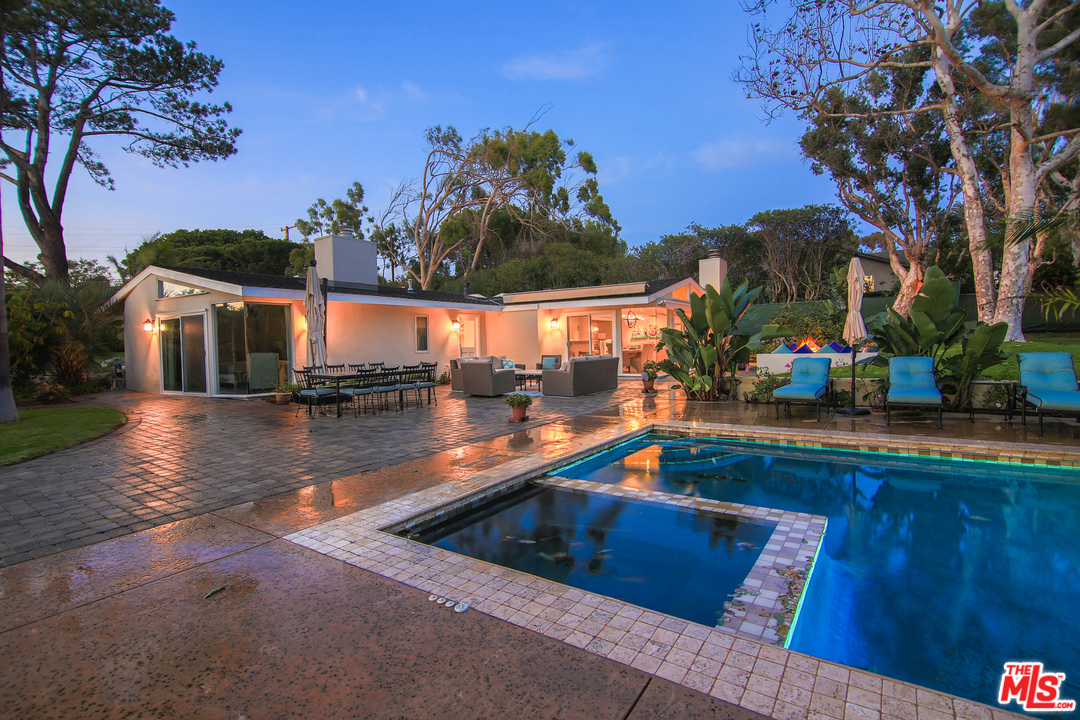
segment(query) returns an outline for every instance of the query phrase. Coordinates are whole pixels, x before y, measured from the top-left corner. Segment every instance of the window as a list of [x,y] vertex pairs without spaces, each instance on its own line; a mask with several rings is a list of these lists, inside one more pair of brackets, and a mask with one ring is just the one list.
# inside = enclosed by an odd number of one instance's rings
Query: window
[[418,315],[415,318],[416,348],[416,352],[421,353],[429,352],[428,327],[428,316]]
[[213,304],[212,309],[216,332],[217,393],[223,395],[245,395],[271,392],[278,383],[288,380],[291,361],[289,349],[289,307],[284,305],[232,302]]
[[158,284],[159,292],[159,299],[187,296],[207,293],[207,290],[200,289],[173,283],[163,280],[159,280]]

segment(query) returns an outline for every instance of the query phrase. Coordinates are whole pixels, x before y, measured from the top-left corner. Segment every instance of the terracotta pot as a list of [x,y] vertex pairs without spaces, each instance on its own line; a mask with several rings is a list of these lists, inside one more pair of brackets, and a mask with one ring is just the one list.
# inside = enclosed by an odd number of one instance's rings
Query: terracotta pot
[[513,415],[514,419],[522,419],[527,417],[528,406],[512,406]]
[[292,397],[292,393],[274,393],[275,402],[279,404],[287,404],[291,402]]
[[643,380],[644,392],[653,392],[654,388],[655,379],[649,379]]

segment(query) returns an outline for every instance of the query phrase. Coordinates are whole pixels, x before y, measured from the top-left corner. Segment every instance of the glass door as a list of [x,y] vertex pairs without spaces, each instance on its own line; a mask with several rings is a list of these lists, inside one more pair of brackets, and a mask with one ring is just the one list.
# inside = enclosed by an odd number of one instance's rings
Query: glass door
[[473,315],[462,315],[459,320],[460,324],[459,335],[459,353],[460,357],[477,357],[480,351],[479,324],[479,316]]
[[192,315],[160,320],[161,373],[163,391],[197,394],[205,394],[207,390],[204,323],[203,315]]
[[614,355],[613,319],[609,313],[601,315],[573,315],[567,317],[567,357],[579,357],[591,355]]

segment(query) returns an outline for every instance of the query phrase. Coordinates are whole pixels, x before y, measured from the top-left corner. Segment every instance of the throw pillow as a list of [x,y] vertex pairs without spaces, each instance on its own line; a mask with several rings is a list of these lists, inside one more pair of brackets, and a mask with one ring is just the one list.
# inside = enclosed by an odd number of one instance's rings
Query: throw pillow
[[554,369],[555,367],[556,358],[552,356],[544,358],[541,369]]
[[502,365],[503,369],[515,369],[515,364],[512,359],[502,359]]

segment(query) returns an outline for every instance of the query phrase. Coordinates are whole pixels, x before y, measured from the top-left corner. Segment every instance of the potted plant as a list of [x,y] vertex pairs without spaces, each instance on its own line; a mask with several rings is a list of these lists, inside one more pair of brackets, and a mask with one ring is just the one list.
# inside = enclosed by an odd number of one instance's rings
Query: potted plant
[[643,393],[650,393],[656,392],[654,389],[654,383],[658,376],[658,363],[655,361],[649,361],[644,364],[641,376],[643,383]]
[[286,404],[291,402],[293,395],[299,392],[299,387],[296,383],[286,382],[281,382],[274,389],[275,402],[279,404]]
[[522,421],[527,419],[527,408],[532,404],[533,400],[529,395],[515,392],[511,393],[506,396],[506,401],[513,411],[513,416],[512,421]]

